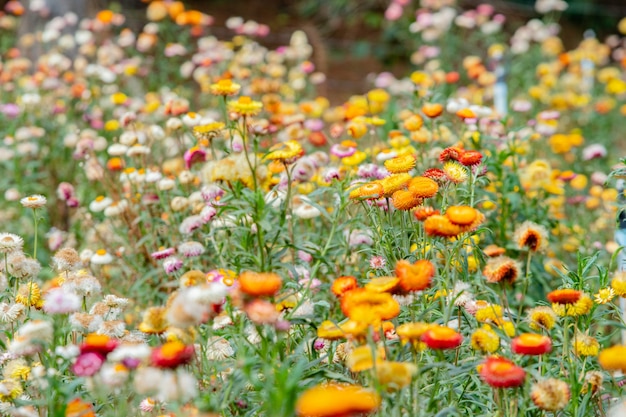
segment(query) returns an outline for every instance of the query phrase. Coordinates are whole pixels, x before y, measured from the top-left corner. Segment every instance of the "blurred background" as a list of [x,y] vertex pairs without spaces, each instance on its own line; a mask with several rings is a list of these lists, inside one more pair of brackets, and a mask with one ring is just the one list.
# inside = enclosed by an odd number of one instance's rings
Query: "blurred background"
[[[445,6],[451,4],[466,10],[474,9],[481,4],[493,6],[496,12],[507,17],[502,29],[509,34],[530,19],[542,16],[536,11],[535,0],[404,0],[401,15],[390,15],[391,0],[188,0],[183,2],[187,8],[197,9],[214,17],[211,34],[225,39],[233,35],[226,27],[227,18],[237,16],[268,25],[271,33],[259,41],[271,48],[286,44],[294,31],[300,29],[306,33],[315,50],[314,61],[317,68],[328,75],[324,93],[336,100],[343,100],[352,94],[364,91],[371,79],[370,74],[388,71],[397,76],[406,75],[414,66],[415,43],[411,39],[410,25],[415,21],[415,14],[424,4]],[[567,49],[577,46],[588,28],[600,39],[616,32],[617,22],[626,15],[626,0],[545,0],[567,2],[567,10],[546,16],[548,20],[560,21],[561,37]],[[45,23],[33,13],[29,18],[30,3],[45,3],[50,10],[50,17],[72,11],[81,16],[95,15],[98,10],[109,9],[123,12],[127,25],[138,30],[146,23],[146,10],[150,0],[22,0],[25,10],[20,33],[33,31]]]

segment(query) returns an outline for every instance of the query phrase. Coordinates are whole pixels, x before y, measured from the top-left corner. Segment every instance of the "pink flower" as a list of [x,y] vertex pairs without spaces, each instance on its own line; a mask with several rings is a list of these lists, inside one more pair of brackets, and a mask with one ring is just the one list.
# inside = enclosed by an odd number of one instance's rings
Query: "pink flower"
[[403,7],[399,4],[395,3],[391,3],[388,7],[385,12],[385,18],[390,21],[394,21],[399,19],[402,16],[403,12]]
[[381,256],[374,256],[369,260],[370,268],[376,270],[384,268],[386,264],[386,260]]
[[81,354],[77,357],[76,361],[72,366],[72,372],[78,376],[87,377],[92,376],[99,371],[103,364],[105,359],[103,355],[95,352],[87,352]]
[[51,314],[64,314],[78,311],[81,306],[81,299],[75,294],[67,291],[62,288],[56,288],[47,292],[44,297],[44,304],[43,308],[46,313]]
[[183,262],[179,259],[175,257],[171,257],[167,259],[163,262],[163,267],[165,271],[168,275],[173,273],[177,271],[183,266]]
[[158,260],[164,259],[174,254],[176,249],[172,248],[166,248],[152,253],[151,256],[153,259]]
[[194,146],[185,152],[184,157],[185,165],[187,169],[190,169],[193,164],[200,162],[204,162],[206,159],[206,151],[198,147]]

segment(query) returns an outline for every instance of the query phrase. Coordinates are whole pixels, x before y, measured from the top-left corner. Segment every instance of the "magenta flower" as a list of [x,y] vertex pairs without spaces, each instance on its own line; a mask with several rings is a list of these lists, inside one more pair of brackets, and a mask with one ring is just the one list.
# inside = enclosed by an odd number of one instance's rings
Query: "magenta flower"
[[103,364],[105,359],[103,355],[95,352],[87,352],[81,354],[77,357],[76,361],[72,366],[72,372],[78,376],[87,377],[92,376],[99,371]]

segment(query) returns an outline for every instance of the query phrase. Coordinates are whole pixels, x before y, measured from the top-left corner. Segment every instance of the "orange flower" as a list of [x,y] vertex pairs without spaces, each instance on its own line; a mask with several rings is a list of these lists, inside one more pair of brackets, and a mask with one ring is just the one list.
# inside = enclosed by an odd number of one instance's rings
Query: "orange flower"
[[426,116],[430,118],[434,118],[438,117],[442,114],[444,109],[442,105],[438,103],[430,104],[432,103],[427,103],[422,106],[421,110]]
[[502,255],[507,251],[503,248],[493,244],[491,244],[484,248],[483,251],[484,254],[489,257],[496,257]]
[[379,181],[379,182],[383,187],[384,193],[384,197],[389,198],[397,191],[405,188],[407,184],[411,179],[411,176],[407,173],[402,173],[398,174],[394,174]]
[[552,348],[552,343],[549,337],[543,335],[531,333],[524,333],[513,339],[511,343],[511,349],[513,353],[524,355],[541,355],[550,352]]
[[423,221],[425,220],[432,215],[436,215],[439,214],[439,211],[429,206],[419,206],[413,210],[413,214],[417,221]]
[[526,373],[525,373],[524,369],[516,365],[510,360],[503,358],[491,356],[487,358],[485,362],[480,367],[479,372],[481,379],[489,385],[495,388],[505,388],[518,387],[524,383]]
[[446,210],[445,215],[451,222],[457,225],[464,226],[471,225],[479,216],[478,210],[468,206],[451,206]]
[[464,231],[460,226],[456,225],[449,220],[446,216],[438,215],[433,215],[424,220],[424,229],[427,234],[431,236],[449,237],[453,237],[458,235]]
[[411,343],[416,350],[420,351],[426,348],[426,346],[421,340],[421,336],[429,329],[431,325],[426,323],[420,322],[414,322],[410,323],[406,323],[401,325],[396,328],[396,333],[404,345],[406,343]]
[[552,303],[557,304],[575,304],[581,297],[583,293],[581,291],[573,289],[559,289],[551,292],[547,295],[547,299]]
[[422,203],[422,199],[418,197],[410,191],[406,190],[399,190],[392,194],[392,202],[395,208],[399,210],[405,211],[410,210]]
[[459,147],[453,146],[454,147],[449,147],[445,149],[440,153],[439,158],[440,162],[445,163],[443,162],[447,162],[451,160],[458,161],[465,151],[464,149]]
[[341,276],[334,280],[331,286],[331,290],[335,296],[340,297],[344,295],[349,291],[358,288],[358,284],[356,278],[353,276]]
[[239,290],[245,294],[255,297],[268,296],[274,296],[280,289],[282,285],[282,280],[280,276],[274,273],[260,273],[249,271],[245,271],[238,276]]
[[114,17],[114,15],[113,11],[109,10],[102,10],[97,13],[96,18],[99,21],[105,24],[107,24],[111,23]]
[[470,151],[466,151],[459,157],[458,161],[465,166],[470,166],[477,165],[481,162],[482,158],[482,154],[480,152],[471,150]]
[[548,232],[545,227],[530,221],[525,221],[515,230],[514,237],[519,249],[527,249],[533,252],[541,251],[547,247],[548,239]]
[[388,293],[378,293],[361,288],[347,292],[341,299],[341,308],[343,313],[348,317],[352,319],[368,323],[375,323],[396,317],[400,311],[399,303]]
[[431,326],[421,337],[421,341],[425,343],[429,348],[442,350],[449,349],[453,349],[457,347],[462,343],[463,339],[462,335],[449,327],[436,325],[437,326]]
[[413,375],[417,372],[417,368],[414,364],[402,362],[382,361],[376,365],[376,377],[381,385],[386,387],[390,390],[399,389],[409,385],[411,382]]
[[65,417],[96,417],[92,404],[79,398],[75,398],[68,403],[65,410]]
[[497,283],[501,282],[512,283],[520,276],[521,271],[520,266],[517,262],[510,258],[505,256],[500,256],[498,257],[489,259],[483,271],[484,274],[488,282],[493,283]]
[[476,114],[471,110],[469,108],[465,108],[456,112],[456,114],[459,118],[464,119],[473,118],[471,119],[476,118]]
[[358,337],[365,336],[367,332],[368,327],[367,323],[358,322],[353,320],[349,320],[341,324],[336,324],[331,321],[327,320],[320,324],[317,330],[317,337],[330,340],[336,340],[345,338],[349,336]]
[[399,287],[405,292],[413,292],[423,290],[429,286],[435,271],[434,265],[429,260],[419,260],[412,264],[405,260],[401,260],[396,263],[395,272],[400,280]]
[[423,125],[423,120],[420,116],[415,114],[416,115],[411,115],[411,116],[404,120],[403,126],[409,131],[413,132],[419,130]]
[[337,383],[330,383],[326,384],[321,384],[307,390],[298,398],[296,405],[296,412],[299,417],[332,417],[349,416],[361,413],[368,413],[376,410],[379,406],[381,401],[380,396],[373,391],[369,390],[357,385],[345,385]]
[[408,183],[408,189],[416,196],[422,198],[431,198],[438,192],[439,188],[438,184],[432,179],[425,177],[419,176],[411,179]]
[[351,192],[351,198],[356,198],[368,200],[373,200],[381,198],[384,194],[384,190],[383,185],[377,182],[371,182],[361,186],[355,190],[355,196],[353,197]]

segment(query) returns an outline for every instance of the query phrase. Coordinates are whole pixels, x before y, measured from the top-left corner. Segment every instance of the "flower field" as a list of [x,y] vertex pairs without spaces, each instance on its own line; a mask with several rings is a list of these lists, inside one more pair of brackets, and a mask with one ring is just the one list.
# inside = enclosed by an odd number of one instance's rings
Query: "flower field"
[[339,104],[316,93],[328,75],[316,70],[314,49],[303,31],[293,31],[288,42],[277,48],[264,47],[270,26],[234,17],[227,20],[228,37],[212,35],[214,19],[177,1],[151,1],[141,31],[130,30],[122,13],[107,9],[82,20],[72,13],[50,19],[42,31],[18,35],[19,20],[26,13],[47,14],[40,2],[31,1],[30,10],[11,0],[0,17],[0,190],[0,415],[20,417],[201,416],[335,417],[340,416],[625,416],[626,325],[620,304],[626,296],[626,271],[619,270],[623,240],[614,237],[624,197],[616,182],[626,176],[626,18],[606,40],[589,35],[569,50],[559,36],[558,17],[568,4],[559,0],[537,0],[538,18],[504,31],[507,18],[487,3],[466,11],[450,0],[422,0],[416,14],[407,0],[393,0],[382,17],[388,26],[405,31],[413,71],[400,78],[385,72],[372,77],[372,87]]

